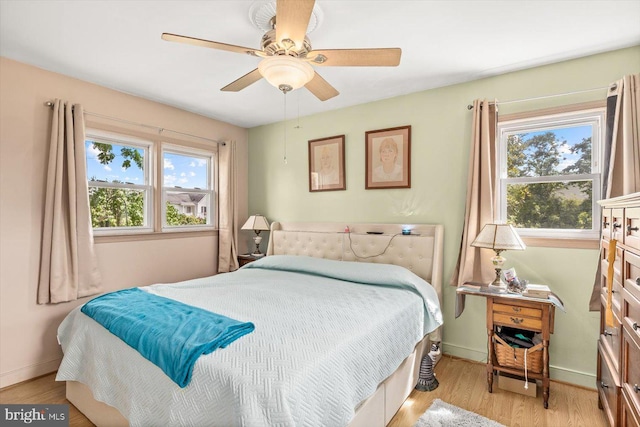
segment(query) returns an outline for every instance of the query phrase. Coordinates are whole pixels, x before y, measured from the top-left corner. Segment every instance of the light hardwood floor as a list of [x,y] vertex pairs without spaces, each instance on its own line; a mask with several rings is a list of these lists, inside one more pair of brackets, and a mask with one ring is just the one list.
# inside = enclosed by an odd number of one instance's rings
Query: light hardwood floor
[[[392,420],[389,427],[411,427],[436,398],[484,416],[511,427],[527,426],[544,427],[567,427],[576,426],[603,427],[607,426],[603,411],[598,409],[596,391],[572,386],[567,384],[552,382],[548,409],[544,410],[540,389],[537,398],[529,397],[501,390],[494,384],[494,393],[488,393],[486,387],[486,369],[484,364],[443,356],[435,370],[440,386],[432,392],[418,392],[414,390],[401,409]],[[66,403],[64,383],[55,382],[55,374],[51,374],[0,390],[0,403],[6,404],[19,403],[25,404]],[[70,427],[89,427],[94,425],[70,404]]]

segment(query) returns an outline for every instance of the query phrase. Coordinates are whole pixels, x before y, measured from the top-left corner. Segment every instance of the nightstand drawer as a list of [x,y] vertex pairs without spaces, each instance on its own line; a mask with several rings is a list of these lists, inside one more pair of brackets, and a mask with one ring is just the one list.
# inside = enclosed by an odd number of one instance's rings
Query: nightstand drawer
[[517,305],[509,305],[505,304],[493,303],[493,309],[494,313],[514,314],[520,316],[533,317],[537,318],[541,318],[542,314],[542,310],[533,308],[519,306]]
[[537,331],[542,331],[542,318],[532,318],[514,314],[494,313],[494,323],[500,325],[513,327],[517,328],[526,329]]

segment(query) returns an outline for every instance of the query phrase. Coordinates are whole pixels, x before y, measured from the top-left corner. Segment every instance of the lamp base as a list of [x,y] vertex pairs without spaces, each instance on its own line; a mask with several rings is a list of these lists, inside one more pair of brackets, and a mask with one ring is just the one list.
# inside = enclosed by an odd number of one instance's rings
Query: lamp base
[[495,270],[496,274],[496,278],[493,282],[489,284],[490,287],[497,288],[506,288],[506,284],[502,282],[501,275],[501,268],[496,267]]

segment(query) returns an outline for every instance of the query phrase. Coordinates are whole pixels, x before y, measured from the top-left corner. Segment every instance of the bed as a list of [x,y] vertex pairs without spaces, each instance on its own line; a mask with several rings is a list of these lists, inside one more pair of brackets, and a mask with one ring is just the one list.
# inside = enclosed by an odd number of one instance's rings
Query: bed
[[[56,379],[67,382],[67,398],[97,426],[140,425],[248,425],[384,426],[388,423],[416,384],[420,362],[431,342],[440,340],[443,230],[442,225],[352,224],[320,223],[276,223],[272,223],[267,256],[235,272],[173,284],[160,284],[144,287],[145,291],[255,323],[256,330],[224,348],[199,358],[195,365],[191,384],[181,389],[153,364],[78,309],[69,314],[59,328],[59,338],[65,354]],[[410,227],[411,235],[401,234]]]

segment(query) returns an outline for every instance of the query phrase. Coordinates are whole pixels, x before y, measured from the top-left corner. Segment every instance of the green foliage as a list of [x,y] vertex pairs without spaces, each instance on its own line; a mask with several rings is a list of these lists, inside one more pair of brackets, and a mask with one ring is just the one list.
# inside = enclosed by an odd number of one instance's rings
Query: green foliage
[[89,195],[92,225],[94,228],[105,227],[119,227],[144,226],[144,196],[142,191],[114,188],[109,188],[89,187]]
[[[121,147],[120,154],[124,160],[123,161],[122,166],[125,170],[131,167],[131,160],[135,163],[139,169],[143,170],[143,156],[138,149],[127,147]],[[98,150],[97,158],[102,165],[107,165],[113,161],[116,156],[113,152],[113,146],[110,144],[92,141],[93,148]]]
[[168,202],[166,202],[166,221],[167,225],[173,226],[188,225],[199,225],[206,224],[206,219],[197,217],[192,215],[183,214],[178,212],[177,208]]
[[[517,227],[525,228],[572,229],[592,229],[592,181],[569,181],[567,182],[557,182],[510,184],[507,188],[507,221]],[[507,177],[531,177],[591,173],[591,138],[586,138],[572,147],[572,153],[581,155],[576,162],[560,170],[560,161],[564,160],[559,150],[564,141],[558,141],[552,131],[525,139],[525,135],[513,135],[508,138]]]

